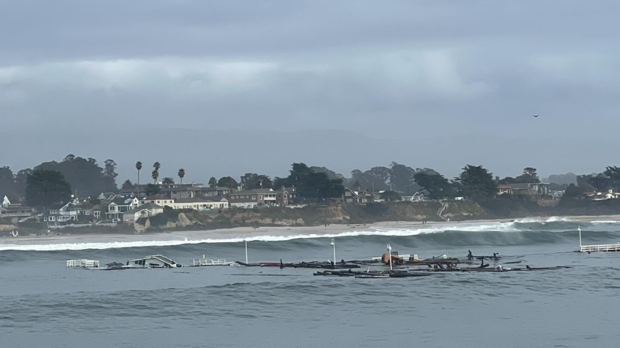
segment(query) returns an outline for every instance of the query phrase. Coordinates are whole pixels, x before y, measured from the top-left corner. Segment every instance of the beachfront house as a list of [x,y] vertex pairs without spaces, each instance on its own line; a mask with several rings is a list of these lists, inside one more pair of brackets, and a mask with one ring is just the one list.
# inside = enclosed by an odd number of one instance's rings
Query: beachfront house
[[5,218],[10,220],[15,223],[20,221],[24,221],[32,217],[36,213],[33,207],[23,206],[18,202],[15,199],[11,200],[8,196],[4,196],[2,202],[0,206],[0,218]]
[[174,209],[190,209],[200,211],[218,210],[229,209],[229,204],[228,199],[224,197],[197,197],[198,198],[175,199],[173,205]]
[[620,193],[616,192],[615,192],[611,189],[606,192],[588,192],[584,193],[584,195],[587,199],[596,201],[600,201],[620,198]]
[[[213,187],[205,186],[202,184],[169,184],[167,185],[159,184],[160,191],[159,195],[174,199],[182,199],[202,197],[225,197],[235,190],[225,187]],[[138,192],[138,186],[134,184],[134,187],[123,189],[120,192],[121,195],[130,196],[137,196]],[[140,185],[139,189],[140,191],[140,198],[145,197],[145,194],[147,185]]]
[[78,205],[74,204],[74,202],[71,202],[63,204],[62,203],[53,205],[42,214],[43,220],[45,222],[47,222],[48,226],[58,226],[63,225],[69,223],[78,221],[79,217],[82,213],[82,208]]
[[498,185],[498,195],[501,195],[506,194],[511,195],[513,191],[510,185],[504,184],[506,185]]
[[80,204],[81,212],[79,219],[81,221],[87,221],[100,220],[102,215],[101,212],[102,212],[101,205],[98,204],[94,205],[89,202],[84,202]]
[[243,208],[251,208],[263,206],[287,206],[289,203],[289,192],[285,189],[278,190],[268,189],[257,189],[253,190],[239,191],[230,194],[228,203],[230,207]]
[[142,200],[142,204],[152,203],[163,207],[169,207],[174,209],[175,207],[175,199],[167,197],[168,196],[162,195],[157,195],[153,196],[149,196],[145,198]]
[[132,210],[140,205],[139,200],[135,197],[116,197],[108,206],[108,210],[106,213],[106,218],[113,221],[120,221],[122,217],[122,213]]
[[366,189],[361,187],[356,187],[358,188],[353,189],[346,187],[344,191],[343,198],[343,202],[346,204],[363,204],[370,203],[374,202],[374,195]]
[[227,187],[208,187],[203,194],[203,196],[208,197],[226,197],[231,193],[235,190]]
[[120,214],[124,223],[133,223],[142,218],[147,218],[161,214],[165,211],[163,207],[153,203],[147,203],[140,206],[124,212]]
[[498,194],[501,195],[507,194],[512,195],[541,196],[550,194],[549,188],[549,184],[543,183],[514,183],[510,184],[506,184],[498,185]]
[[6,207],[12,204],[11,203],[11,202],[8,196],[6,194],[3,198],[3,200],[1,205],[2,207]]
[[178,199],[171,198],[161,195],[149,196],[142,201],[142,204],[151,203],[166,207],[169,207],[173,209],[190,209],[200,211],[227,209],[229,207],[228,200],[224,197],[205,197],[183,198],[176,198]]

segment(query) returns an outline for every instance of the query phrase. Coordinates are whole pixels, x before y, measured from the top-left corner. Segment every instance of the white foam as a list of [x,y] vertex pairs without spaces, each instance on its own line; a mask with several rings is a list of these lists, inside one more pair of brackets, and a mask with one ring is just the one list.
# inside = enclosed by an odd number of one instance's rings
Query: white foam
[[[471,232],[488,232],[492,231],[509,232],[517,232],[513,222],[507,223],[463,224],[449,226],[443,225],[434,227],[422,228],[380,229],[357,231],[349,231],[334,233],[320,233],[289,235],[258,235],[246,237],[248,241],[273,242],[278,242],[302,239],[331,238],[366,236],[413,236],[422,234],[441,233],[448,231]],[[241,237],[229,238],[189,239],[183,236],[183,239],[175,240],[126,241],[78,243],[27,244],[0,244],[0,251],[67,251],[90,250],[99,250],[123,248],[156,247],[218,243],[241,243],[245,239]]]
[[569,222],[574,221],[570,219],[565,217],[550,217],[544,222]]
[[[447,231],[464,232],[515,232],[522,231],[515,227],[514,222],[504,222],[502,223],[497,223],[471,224],[463,223],[463,225],[452,225],[450,226],[444,225],[436,227],[424,228],[418,229],[413,231],[420,231],[414,234],[427,233],[442,233]],[[380,232],[389,231],[393,232],[402,230],[397,229],[395,230],[376,230]],[[377,234],[376,232],[371,234]],[[412,231],[410,230],[404,230],[407,231]]]
[[555,222],[567,222],[574,221],[570,219],[565,217],[557,217],[553,216],[555,217],[544,218],[540,217],[532,218],[524,218],[515,220],[516,223],[541,223],[543,224]]
[[524,218],[520,219],[516,219],[515,222],[518,223],[541,223],[545,222],[545,220],[541,218]]

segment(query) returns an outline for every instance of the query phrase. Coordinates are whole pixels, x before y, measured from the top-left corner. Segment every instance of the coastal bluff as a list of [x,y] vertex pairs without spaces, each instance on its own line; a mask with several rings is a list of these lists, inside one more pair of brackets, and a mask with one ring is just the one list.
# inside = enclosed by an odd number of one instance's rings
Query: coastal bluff
[[418,222],[425,221],[462,221],[489,218],[489,212],[476,202],[470,201],[454,201],[448,202],[430,201],[428,202],[410,202],[372,203],[364,205],[316,205],[294,208],[273,207],[248,209],[231,209],[220,212],[175,211],[169,210],[160,215],[136,221],[134,225],[135,230],[139,232],[187,229],[212,229],[242,227],[283,226],[291,227],[302,226],[319,226],[333,224],[367,224],[386,221]]
[[334,205],[310,205],[298,208],[273,207],[248,209],[231,209],[218,212],[177,211],[167,210],[162,214],[146,219],[139,220],[133,225],[136,232],[176,230],[215,229],[241,227],[254,227],[283,226],[287,227],[306,226],[322,226],[328,224],[369,224],[390,221],[413,222],[432,221],[436,222],[447,221],[463,221],[487,219],[508,219],[541,216],[620,215],[620,202],[610,201],[595,202],[591,201],[541,201],[506,199],[499,198],[479,202],[469,201],[384,202],[361,205],[346,204]]
[[[151,217],[139,219],[133,223],[113,226],[83,225],[69,226],[52,232],[66,234],[115,233],[144,233],[189,230],[211,230],[244,227],[258,228],[263,227],[300,227],[332,225],[359,225],[383,222],[439,222],[448,221],[452,222],[497,219],[512,219],[530,217],[620,215],[620,200],[594,201],[579,200],[563,201],[540,201],[498,198],[477,202],[468,200],[409,202],[387,202],[363,204],[311,205],[296,208],[284,207],[268,207],[248,209],[235,208],[218,211],[205,211],[165,209],[163,213]],[[18,229],[21,235],[37,235],[47,232],[47,227],[43,222],[14,224],[4,221],[0,226],[0,233],[6,234]]]

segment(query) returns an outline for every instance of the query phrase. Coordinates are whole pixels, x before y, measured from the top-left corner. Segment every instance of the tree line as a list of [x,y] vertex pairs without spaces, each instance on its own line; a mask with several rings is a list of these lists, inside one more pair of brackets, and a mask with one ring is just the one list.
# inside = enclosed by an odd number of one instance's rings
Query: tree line
[[[119,192],[115,181],[118,175],[116,172],[117,165],[112,159],[108,159],[101,165],[93,158],[84,158],[69,154],[62,161],[58,162],[55,161],[45,162],[33,168],[29,168],[21,170],[15,173],[8,167],[0,167],[0,196],[9,195],[13,194],[22,197],[26,196],[28,185],[28,181],[36,172],[39,179],[49,176],[58,179],[59,175],[50,173],[53,172],[62,174],[62,178],[69,186],[69,195],[73,194],[81,196],[95,196],[102,192]],[[59,185],[64,186],[61,182]]]
[[[466,165],[457,177],[450,179],[430,168],[413,168],[393,161],[389,166],[379,166],[364,170],[354,169],[348,178],[326,167],[310,166],[303,163],[293,163],[287,177],[271,177],[264,174],[246,173],[237,180],[229,175],[219,178],[211,177],[208,181],[208,186],[249,190],[263,188],[295,187],[299,196],[312,200],[323,200],[342,196],[346,186],[355,189],[365,189],[371,192],[384,192],[383,197],[389,200],[397,200],[400,194],[411,195],[422,191],[429,199],[448,199],[461,196],[478,200],[491,198],[497,195],[499,185],[521,183],[540,183],[536,168],[526,167],[519,175],[502,178],[494,177],[492,173],[482,166]],[[24,169],[14,174],[9,167],[0,167],[0,196],[13,193],[26,198],[27,204],[47,206],[51,202],[66,201],[72,194],[82,197],[96,197],[102,192],[118,192],[116,181],[116,163],[110,158],[101,165],[93,158],[85,158],[68,155],[60,162],[52,161],[43,163],[31,169]],[[603,191],[609,189],[620,190],[620,167],[607,167],[603,173],[596,174],[576,176],[576,184],[567,185],[569,196],[590,190]],[[137,186],[128,179],[122,184],[122,188],[128,190],[140,189],[141,180],[149,182],[144,189],[147,195],[158,194],[161,185],[170,185],[175,183],[175,178],[165,176],[160,183],[161,162],[153,162],[150,179],[141,178],[143,163],[138,161],[135,166],[137,173]],[[185,169],[181,168],[177,172],[178,181],[182,184],[186,174]]]
[[585,175],[580,175],[576,176],[576,184],[572,183],[566,187],[566,190],[563,198],[568,199],[573,199],[582,197],[587,192],[605,192],[612,190],[616,192],[620,192],[620,167],[614,166],[609,166],[601,173],[597,173]]

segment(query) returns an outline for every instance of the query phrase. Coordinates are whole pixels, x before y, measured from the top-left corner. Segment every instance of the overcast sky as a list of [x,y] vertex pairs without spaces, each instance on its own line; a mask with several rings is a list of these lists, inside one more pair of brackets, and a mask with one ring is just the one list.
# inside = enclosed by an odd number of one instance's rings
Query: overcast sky
[[[537,166],[542,173],[601,171],[605,165],[613,164],[620,123],[620,47],[618,43],[620,2],[610,0],[593,2],[570,0],[544,1],[442,0],[340,1],[210,1],[202,0],[64,1],[0,1],[0,164],[19,168],[38,164],[41,160],[62,159],[69,151],[84,157],[113,158],[122,164],[121,173],[130,173],[136,160],[152,158],[172,167],[192,165],[180,162],[175,152],[183,149],[182,129],[205,135],[202,147],[183,150],[198,159],[213,149],[232,161],[219,160],[217,169],[208,163],[196,165],[192,173],[201,181],[209,173],[239,175],[257,165],[269,174],[284,174],[290,161],[313,159],[347,174],[352,169],[386,164],[395,159],[415,167],[436,167],[453,175],[466,163],[478,161],[500,175],[513,175],[525,166]],[[298,131],[320,141],[339,133],[323,130],[347,131],[344,140],[372,143],[377,153],[349,159],[352,149],[316,152],[310,144],[286,144],[299,147],[298,155],[272,143],[267,154],[256,142],[277,143],[277,134]],[[276,131],[248,144],[234,134],[235,129],[249,132]],[[76,133],[94,134],[89,141],[71,141]],[[167,143],[154,155],[146,145]],[[221,131],[232,132],[232,136],[213,138]],[[398,141],[398,151],[382,140]],[[105,142],[121,142],[123,151]],[[166,139],[165,130],[173,128],[175,133]],[[158,139],[148,136],[155,128]]]

